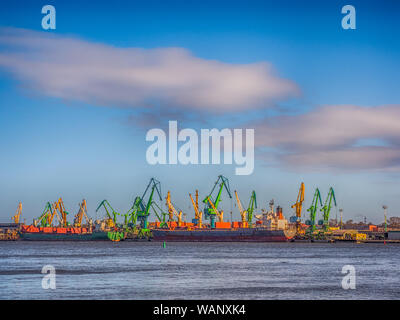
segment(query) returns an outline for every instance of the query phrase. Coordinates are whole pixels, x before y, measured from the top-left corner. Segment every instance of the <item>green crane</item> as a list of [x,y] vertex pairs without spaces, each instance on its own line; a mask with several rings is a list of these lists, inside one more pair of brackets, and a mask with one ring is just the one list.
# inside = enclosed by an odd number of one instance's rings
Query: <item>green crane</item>
[[127,212],[124,216],[125,218],[125,224],[126,226],[134,228],[136,226],[137,220],[137,213],[140,207],[141,200],[140,197],[137,196],[134,201],[132,206]]
[[160,227],[163,228],[167,228],[168,226],[167,222],[166,221],[166,217],[170,215],[169,214],[168,212],[164,212],[160,206],[154,201],[153,201],[151,206],[153,210],[153,211],[157,217],[157,218],[160,222]]
[[[149,183],[146,188],[143,194],[143,195],[138,202],[137,207],[138,208],[137,215],[137,219],[139,220],[141,228],[143,229],[147,229],[148,222],[148,218],[150,214],[150,210],[153,200],[154,193],[156,190],[160,200],[161,201],[162,201],[161,190],[161,185],[159,181],[154,178],[151,178]],[[146,194],[151,187],[150,197],[148,198],[147,205],[144,201]]]
[[40,226],[43,227],[48,227],[49,225],[48,220],[49,222],[49,216],[51,216],[52,212],[53,209],[51,204],[49,203],[51,202],[47,202],[41,216],[34,220],[34,225],[36,225],[39,223]]
[[253,189],[249,203],[249,205],[247,211],[247,216],[249,227],[252,227],[252,220],[253,216],[254,208],[257,208],[257,204],[256,195],[255,191]]
[[327,197],[325,201],[324,205],[321,210],[323,213],[323,219],[321,220],[319,220],[318,224],[323,226],[323,230],[326,231],[330,230],[329,229],[329,217],[332,206],[332,198],[335,206],[336,207],[337,206],[334,191],[332,187],[329,190]]
[[107,200],[103,200],[99,205],[96,210],[96,212],[103,206],[106,212],[108,218],[111,219],[114,225],[113,225],[114,227],[117,223],[117,215],[121,215],[119,213],[115,211]]
[[311,205],[309,209],[306,210],[310,212],[310,219],[306,221],[306,224],[310,226],[307,231],[308,231],[309,234],[312,234],[315,230],[316,227],[315,226],[316,212],[318,207],[318,199],[319,201],[319,202],[322,206],[322,202],[319,189],[317,188],[314,194],[313,200]]
[[[215,217],[219,214],[218,210],[218,206],[221,199],[222,190],[225,188],[230,198],[232,199],[231,191],[230,190],[229,183],[228,179],[221,175],[219,175],[217,180],[214,185],[210,193],[203,201],[204,204],[205,202],[205,207],[204,211],[205,215],[205,219],[211,218],[210,219],[210,224],[211,228],[215,228]],[[212,195],[219,183],[219,190],[214,202]],[[210,200],[213,204],[213,207],[210,203]]]

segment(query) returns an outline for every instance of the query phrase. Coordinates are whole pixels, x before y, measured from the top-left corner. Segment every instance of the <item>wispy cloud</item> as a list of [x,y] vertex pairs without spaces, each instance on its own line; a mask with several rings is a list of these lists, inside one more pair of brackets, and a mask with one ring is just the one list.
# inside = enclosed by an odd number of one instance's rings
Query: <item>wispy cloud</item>
[[94,43],[75,38],[57,36],[53,34],[13,28],[1,28],[0,33],[0,66],[8,71],[24,85],[40,93],[48,96],[87,102],[95,105],[136,107],[141,108],[151,105],[199,110],[220,111],[238,111],[267,106],[277,100],[299,95],[299,88],[294,82],[277,76],[269,63],[263,62],[248,64],[230,64],[214,60],[208,60],[196,57],[184,48],[165,48],[153,49],[131,48],[119,48],[104,44]]
[[337,106],[326,106],[304,114],[298,115],[275,117],[263,120],[253,124],[256,129],[256,144],[260,149],[267,148],[267,159],[271,161],[271,155],[274,155],[276,161],[285,165],[295,168],[318,170],[325,168],[356,169],[400,170],[400,105],[373,107],[364,107],[348,105],[341,105]]

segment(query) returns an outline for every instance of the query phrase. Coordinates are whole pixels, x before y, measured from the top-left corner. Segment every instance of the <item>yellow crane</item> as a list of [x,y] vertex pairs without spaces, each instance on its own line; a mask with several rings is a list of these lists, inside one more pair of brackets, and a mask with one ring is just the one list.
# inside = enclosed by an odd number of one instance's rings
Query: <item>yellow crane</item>
[[22,211],[22,204],[20,201],[19,204],[15,214],[12,218],[12,219],[14,222],[14,223],[18,224],[20,220],[20,218]]
[[170,222],[171,220],[172,222],[174,213],[178,220],[178,227],[181,227],[182,225],[182,211],[180,211],[178,212],[173,205],[171,201],[170,191],[168,191],[166,199],[166,203],[168,208],[169,218],[170,216]]
[[83,216],[85,217],[86,223],[90,225],[91,224],[91,220],[88,218],[87,211],[87,206],[85,198],[84,200],[83,198],[82,203],[79,204],[79,210],[77,214],[75,215],[74,220],[74,226],[77,227],[82,227],[82,224]]
[[241,216],[243,227],[247,227],[248,226],[247,219],[247,211],[243,209],[243,207],[239,198],[237,191],[235,189],[235,194],[238,206],[239,211]]
[[301,223],[301,217],[302,207],[304,200],[305,190],[305,186],[303,182],[302,182],[300,186],[299,192],[298,194],[296,203],[291,206],[291,208],[294,208],[295,210],[296,215],[294,221],[295,219],[296,225],[296,230],[297,234],[298,234],[302,233],[300,225]]
[[197,219],[198,227],[201,228],[202,228],[202,211],[199,210],[198,201],[198,190],[196,190],[196,195],[195,193],[196,200],[195,202],[191,194],[189,193],[190,198],[192,202],[195,212],[195,219]]

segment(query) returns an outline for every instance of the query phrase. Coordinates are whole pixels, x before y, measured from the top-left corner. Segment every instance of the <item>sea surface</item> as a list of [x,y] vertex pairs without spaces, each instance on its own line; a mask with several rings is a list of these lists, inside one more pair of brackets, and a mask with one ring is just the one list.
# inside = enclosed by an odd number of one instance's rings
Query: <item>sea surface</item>
[[[165,249],[160,242],[26,242],[22,241],[12,242],[2,241],[0,245],[0,299],[219,299],[400,299],[400,244],[312,243],[166,243]],[[342,267],[351,264],[355,269],[356,289],[342,289]],[[55,269],[56,289],[42,289],[42,280],[45,275],[41,273],[44,265],[52,265]]]

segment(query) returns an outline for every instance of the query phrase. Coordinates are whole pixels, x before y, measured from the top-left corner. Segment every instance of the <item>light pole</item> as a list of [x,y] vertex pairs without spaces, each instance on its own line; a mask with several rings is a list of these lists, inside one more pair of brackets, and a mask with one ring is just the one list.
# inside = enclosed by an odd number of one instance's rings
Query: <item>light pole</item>
[[387,208],[389,208],[385,205],[382,206],[382,207],[384,211],[384,222],[385,228],[384,239],[384,243],[386,243],[385,240],[386,240],[387,224]]

